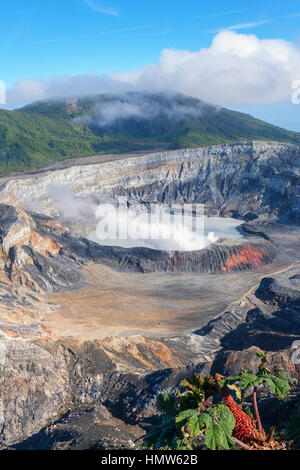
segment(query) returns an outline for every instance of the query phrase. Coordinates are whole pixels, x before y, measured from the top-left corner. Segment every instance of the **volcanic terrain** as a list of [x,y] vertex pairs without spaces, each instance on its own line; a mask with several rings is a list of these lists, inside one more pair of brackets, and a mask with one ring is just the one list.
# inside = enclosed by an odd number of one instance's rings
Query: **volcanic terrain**
[[[280,362],[295,376],[300,370],[291,363],[292,343],[300,338],[300,187],[299,183],[300,147],[292,144],[251,141],[196,149],[186,149],[141,155],[107,158],[64,165],[0,180],[0,294],[1,298],[0,343],[0,437],[3,447],[44,449],[49,448],[81,448],[134,447],[136,438],[142,434],[145,421],[153,411],[155,398],[160,391],[174,387],[183,376],[192,371],[230,373],[247,364],[257,365],[255,351],[260,348],[266,351],[271,363]],[[114,200],[121,196],[133,204],[163,203],[167,204],[202,203],[207,216],[231,217],[244,221],[238,228],[243,238],[219,240],[202,250],[175,252],[137,248],[106,247],[86,239],[95,226],[94,207],[104,200]]]

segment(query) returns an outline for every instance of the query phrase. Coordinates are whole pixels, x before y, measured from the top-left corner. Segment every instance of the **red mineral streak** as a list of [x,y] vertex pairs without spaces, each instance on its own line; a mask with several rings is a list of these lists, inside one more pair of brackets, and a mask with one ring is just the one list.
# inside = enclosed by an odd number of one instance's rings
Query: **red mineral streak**
[[44,332],[48,335],[50,336],[51,335],[51,331],[46,326],[42,325],[41,324],[41,328],[43,331]]
[[228,255],[225,265],[221,266],[221,270],[226,271],[230,271],[239,267],[247,265],[254,266],[263,266],[267,262],[264,260],[268,259],[268,253],[265,251],[259,248],[248,246],[243,247],[237,254],[232,253]]

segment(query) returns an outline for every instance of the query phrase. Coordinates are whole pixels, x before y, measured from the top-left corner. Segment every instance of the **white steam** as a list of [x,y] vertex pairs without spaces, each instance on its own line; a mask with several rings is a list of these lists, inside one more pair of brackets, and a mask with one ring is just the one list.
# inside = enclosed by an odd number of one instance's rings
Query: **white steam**
[[186,251],[199,250],[205,248],[216,241],[221,238],[239,238],[241,235],[236,231],[236,227],[240,225],[242,221],[226,218],[208,218],[201,215],[197,217],[187,213],[179,214],[173,214],[163,208],[158,208],[158,210],[150,213],[143,211],[138,213],[134,210],[130,210],[117,208],[110,205],[98,206],[97,216],[102,218],[97,225],[96,231],[91,232],[88,238],[93,241],[105,246],[117,246],[125,248],[142,247],[168,251]]
[[175,120],[179,120],[186,117],[200,117],[205,111],[209,110],[213,112],[218,111],[218,107],[196,100],[187,98],[177,94],[169,93],[163,93],[151,94],[147,92],[130,92],[113,97],[108,101],[98,103],[91,113],[92,117],[88,115],[77,117],[75,121],[83,122],[89,125],[93,124],[102,127],[110,126],[116,122],[126,119],[145,120],[150,120],[159,117]]
[[62,217],[72,223],[85,223],[87,228],[96,227],[88,236],[90,240],[105,246],[117,246],[126,248],[137,247],[143,247],[160,250],[171,251],[189,251],[203,249],[222,238],[240,238],[241,234],[235,229],[243,222],[235,219],[215,217],[204,217],[204,206],[200,204],[193,205],[187,204],[183,206],[174,204],[173,206],[153,204],[146,208],[142,203],[128,207],[126,200],[120,199],[119,204],[102,194],[102,203],[97,205],[92,196],[85,197],[75,196],[70,185],[49,184],[46,189],[45,198],[38,200],[26,201],[26,206],[36,211]]
[[52,184],[47,186],[47,195],[50,199],[52,208],[60,215],[67,219],[81,221],[85,219],[93,220],[95,217],[95,213],[97,206],[90,198],[75,198],[71,188],[69,185],[56,185]]

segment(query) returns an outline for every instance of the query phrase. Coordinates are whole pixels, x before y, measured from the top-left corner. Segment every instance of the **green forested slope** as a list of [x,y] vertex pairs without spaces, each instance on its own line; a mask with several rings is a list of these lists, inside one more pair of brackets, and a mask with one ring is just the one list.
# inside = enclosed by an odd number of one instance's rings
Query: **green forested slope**
[[51,163],[65,159],[105,153],[119,153],[145,149],[173,149],[187,147],[197,147],[244,140],[265,140],[287,142],[300,144],[300,133],[285,130],[256,119],[249,115],[211,106],[196,99],[177,95],[148,94],[134,93],[119,97],[108,95],[101,95],[69,101],[65,100],[45,102],[38,102],[15,111],[0,110],[0,174],[7,174],[14,171],[43,167]]

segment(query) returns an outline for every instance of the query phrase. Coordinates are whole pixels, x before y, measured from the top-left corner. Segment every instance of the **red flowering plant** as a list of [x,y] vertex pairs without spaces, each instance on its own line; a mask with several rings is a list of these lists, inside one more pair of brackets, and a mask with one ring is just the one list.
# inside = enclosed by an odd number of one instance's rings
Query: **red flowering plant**
[[[277,442],[274,438],[274,428],[270,428],[268,436],[263,429],[258,411],[257,392],[259,387],[268,387],[274,395],[283,398],[288,394],[295,380],[288,378],[286,371],[281,366],[275,366],[272,372],[266,366],[266,356],[262,353],[257,353],[261,360],[257,373],[243,369],[239,374],[232,377],[224,377],[220,375],[200,377],[199,373],[182,381],[178,390],[173,394],[164,393],[158,397],[157,406],[161,414],[161,421],[150,430],[143,438],[145,448],[170,450],[181,449],[191,450],[205,448],[216,450],[231,449],[235,444],[246,450],[262,449],[267,450],[283,450],[286,444]],[[249,408],[243,407],[245,394],[252,395],[254,417]],[[219,403],[214,403],[214,398],[219,399]]]

